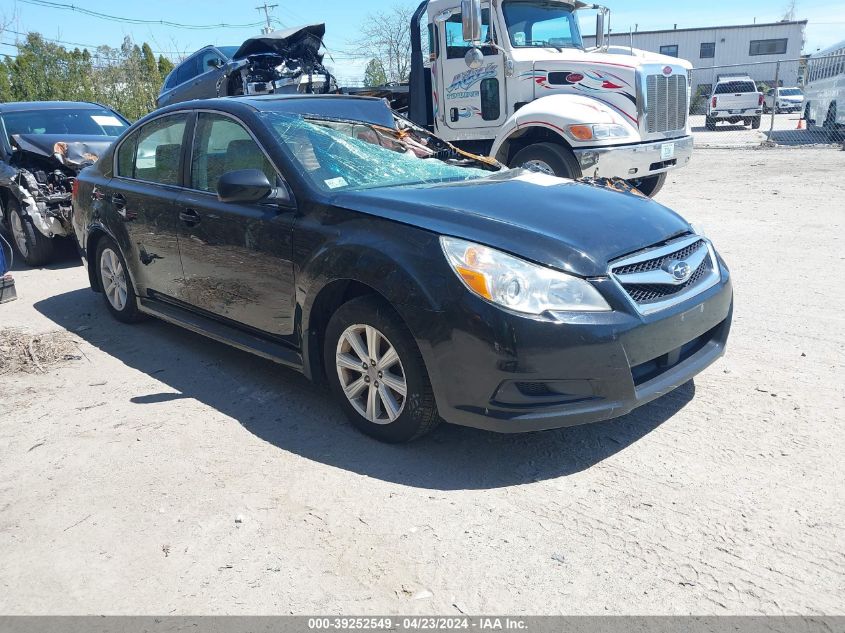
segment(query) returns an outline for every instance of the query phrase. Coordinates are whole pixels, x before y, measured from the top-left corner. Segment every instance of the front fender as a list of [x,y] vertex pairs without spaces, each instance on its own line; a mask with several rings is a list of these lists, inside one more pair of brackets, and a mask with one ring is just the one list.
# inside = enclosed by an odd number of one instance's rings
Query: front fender
[[[307,220],[298,226],[297,233],[307,237],[297,250],[306,244],[316,244],[298,266],[296,299],[306,375],[320,360],[312,357],[318,350],[315,340],[334,311],[344,299],[342,293],[346,282],[370,288],[387,300],[398,313],[417,341],[424,358],[428,355],[428,344],[419,337],[420,322],[431,322],[424,316],[440,312],[444,303],[454,299],[453,294],[456,290],[454,275],[443,256],[437,235],[418,228],[369,216],[349,220],[340,224],[313,224]],[[341,296],[326,297],[339,290]]]
[[[595,97],[572,94],[552,94],[537,99],[523,106],[505,122],[495,140],[491,150],[491,155],[501,162],[506,162],[510,143],[539,128],[550,131],[557,135],[573,148],[584,147],[596,147],[635,143],[641,140],[637,127],[637,120],[621,105],[616,105],[609,101],[610,97],[623,98],[612,94]],[[567,132],[569,125],[607,123],[622,125],[629,133],[629,138],[582,142],[571,136]],[[630,102],[627,107],[632,108]]]

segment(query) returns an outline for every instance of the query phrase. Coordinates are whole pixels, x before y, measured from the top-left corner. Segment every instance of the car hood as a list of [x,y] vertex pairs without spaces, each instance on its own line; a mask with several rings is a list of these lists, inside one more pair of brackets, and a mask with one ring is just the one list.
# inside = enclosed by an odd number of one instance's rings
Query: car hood
[[64,166],[78,171],[83,168],[96,162],[114,142],[115,137],[87,135],[57,134],[14,134],[12,138],[13,146],[24,152],[35,155],[52,159]]
[[240,60],[256,54],[276,53],[285,57],[293,57],[316,56],[321,46],[325,32],[325,23],[297,27],[273,32],[262,36],[251,38],[245,41],[232,57],[233,60]]
[[591,184],[586,184],[522,170],[510,170],[480,180],[404,187],[395,187],[339,193],[331,200],[335,205],[420,227],[436,233],[474,241],[506,251],[529,260],[584,277],[599,277],[607,274],[608,262],[617,258],[692,231],[690,225],[677,214],[662,205],[640,195]]

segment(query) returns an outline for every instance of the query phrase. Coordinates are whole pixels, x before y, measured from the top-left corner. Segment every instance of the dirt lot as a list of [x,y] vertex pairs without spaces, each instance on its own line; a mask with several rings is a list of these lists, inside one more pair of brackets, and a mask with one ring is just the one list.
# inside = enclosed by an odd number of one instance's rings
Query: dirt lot
[[0,612],[8,614],[387,613],[441,612],[650,614],[845,613],[845,242],[845,153],[831,150],[698,151],[692,166],[674,175],[660,199],[704,227],[732,267],[736,290],[735,326],[728,355],[691,384],[618,421],[529,436],[501,436],[444,425],[428,439],[406,446],[384,446],[353,432],[324,392],[288,370],[156,321],[132,327],[113,322],[73,258],[47,270],[16,272],[20,300],[0,307],[0,324],[39,333],[66,329],[80,343],[56,365],[0,377]]

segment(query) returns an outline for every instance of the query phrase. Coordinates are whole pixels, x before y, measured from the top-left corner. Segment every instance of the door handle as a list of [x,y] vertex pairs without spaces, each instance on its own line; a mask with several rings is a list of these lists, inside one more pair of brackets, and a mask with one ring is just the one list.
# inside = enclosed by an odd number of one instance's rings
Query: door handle
[[179,213],[179,219],[188,226],[191,227],[195,226],[201,222],[201,216],[193,209],[186,209]]
[[119,210],[124,208],[126,205],[126,200],[124,196],[120,193],[116,193],[111,196],[111,201],[115,208]]

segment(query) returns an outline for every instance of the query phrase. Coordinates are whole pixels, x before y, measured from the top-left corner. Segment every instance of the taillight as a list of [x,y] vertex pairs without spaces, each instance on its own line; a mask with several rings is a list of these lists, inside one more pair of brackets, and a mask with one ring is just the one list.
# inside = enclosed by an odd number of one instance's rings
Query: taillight
[[712,99],[712,108],[716,108],[717,106],[717,98],[715,95]]
[[72,199],[76,200],[78,192],[79,184],[78,178],[73,179],[72,190]]
[[759,94],[758,105],[761,106],[764,104],[764,96],[761,92],[761,94]]

